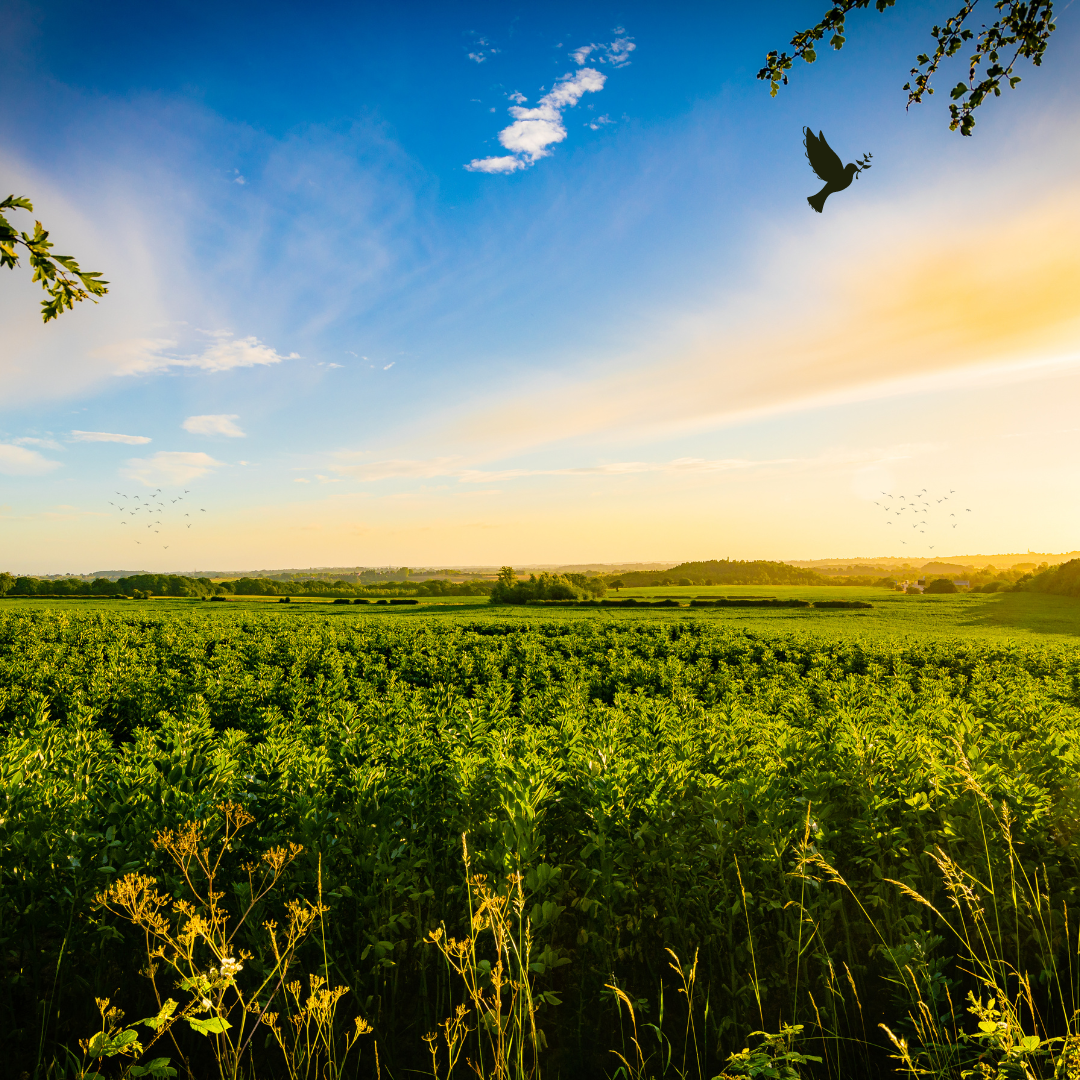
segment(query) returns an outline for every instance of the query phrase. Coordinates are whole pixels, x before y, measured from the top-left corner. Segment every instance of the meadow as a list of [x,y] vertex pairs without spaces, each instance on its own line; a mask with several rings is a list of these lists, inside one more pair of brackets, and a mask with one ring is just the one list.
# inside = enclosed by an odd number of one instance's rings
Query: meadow
[[5,600],[0,606],[0,1013],[12,1076],[337,1076],[646,1077],[789,1076],[1075,1077],[1080,1074],[1078,910],[1080,822],[1080,604],[1070,598],[1019,593],[911,597],[874,588],[623,589],[623,593],[868,599],[870,611],[493,607],[463,597],[395,610],[318,603]]

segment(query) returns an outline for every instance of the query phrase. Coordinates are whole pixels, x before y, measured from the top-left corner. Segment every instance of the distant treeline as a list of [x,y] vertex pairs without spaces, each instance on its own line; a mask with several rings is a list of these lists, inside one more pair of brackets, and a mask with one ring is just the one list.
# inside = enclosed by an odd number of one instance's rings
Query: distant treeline
[[811,569],[802,568],[781,562],[758,560],[749,561],[725,559],[687,562],[662,571],[634,571],[618,575],[610,580],[626,587],[651,586],[768,585],[868,585],[888,587],[895,585],[895,579],[878,576],[847,577],[842,580],[824,576]]
[[1080,559],[1074,559],[1057,566],[1043,571],[1020,583],[1023,588],[1027,590],[1080,598]]
[[286,581],[264,578],[241,578],[236,580],[215,582],[210,579],[160,574],[141,574],[112,580],[101,578],[90,581],[79,578],[43,579],[28,576],[18,577],[6,572],[0,574],[0,596],[31,596],[86,597],[131,596],[207,597],[228,595],[249,596],[313,596],[333,598],[404,596],[487,596],[492,590],[493,582],[467,582],[459,585],[439,578],[422,582],[390,581],[367,585],[325,579]]
[[575,573],[555,574],[544,572],[530,575],[528,580],[517,581],[512,567],[504,567],[500,572],[499,577],[491,590],[490,603],[522,604],[539,602],[578,601],[603,597],[608,590],[608,583],[601,577]]

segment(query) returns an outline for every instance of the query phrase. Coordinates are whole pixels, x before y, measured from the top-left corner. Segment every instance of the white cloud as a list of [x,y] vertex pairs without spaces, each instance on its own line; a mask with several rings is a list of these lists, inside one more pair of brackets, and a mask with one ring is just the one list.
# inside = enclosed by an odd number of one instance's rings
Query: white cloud
[[573,50],[569,55],[579,66],[584,64],[591,55],[593,62],[608,63],[615,67],[623,67],[629,64],[629,56],[637,48],[631,37],[627,36],[624,28],[616,27],[612,32],[617,36],[612,42],[605,44],[590,43]]
[[492,174],[509,173],[526,167],[526,163],[520,159],[512,156],[500,156],[473,160],[465,166],[467,171],[480,172]]
[[626,66],[629,62],[629,55],[637,48],[632,39],[627,37],[621,28],[616,28],[616,33],[624,35],[618,37],[606,47],[604,61],[610,63],[616,67]]
[[524,104],[527,100],[526,96],[515,90],[512,94],[508,95],[509,99],[519,105]]
[[396,361],[393,361],[383,366],[383,371],[388,370],[395,365]]
[[467,58],[480,65],[489,57],[498,54],[500,50],[492,46],[490,42],[486,39],[481,37],[476,37],[474,44],[474,51],[468,52]]
[[38,446],[46,449],[57,450],[63,449],[60,444],[51,439],[26,436],[11,440],[14,445],[25,446]]
[[193,434],[216,435],[238,438],[246,437],[246,433],[241,430],[233,421],[239,418],[239,414],[208,414],[188,417],[182,424],[183,429]]
[[170,339],[130,339],[94,351],[93,355],[107,358],[113,362],[114,373],[120,375],[133,375],[165,370],[174,367],[186,367],[218,372],[237,368],[275,364],[287,359],[298,359],[300,354],[293,353],[283,356],[254,336],[235,339],[231,331],[219,330],[205,333],[213,342],[199,353],[186,355],[177,353],[178,342]]
[[39,452],[19,446],[8,444],[0,444],[0,474],[15,476],[36,476],[45,474],[59,467],[60,463],[44,458]]
[[551,154],[549,147],[565,139],[567,134],[562,118],[563,111],[577,104],[584,94],[601,90],[606,82],[606,76],[592,68],[583,68],[576,73],[568,73],[557,80],[553,88],[540,100],[535,108],[526,108],[520,105],[511,106],[509,112],[515,121],[499,133],[499,142],[515,156],[492,157],[474,160],[464,167],[469,171],[496,173],[507,173],[530,166],[540,159]]
[[70,437],[74,442],[109,442],[136,445],[151,443],[151,438],[143,436],[113,433],[73,430]]
[[159,452],[147,459],[130,459],[120,474],[126,478],[138,481],[149,487],[157,485],[181,485],[204,475],[222,464],[205,453],[197,452]]

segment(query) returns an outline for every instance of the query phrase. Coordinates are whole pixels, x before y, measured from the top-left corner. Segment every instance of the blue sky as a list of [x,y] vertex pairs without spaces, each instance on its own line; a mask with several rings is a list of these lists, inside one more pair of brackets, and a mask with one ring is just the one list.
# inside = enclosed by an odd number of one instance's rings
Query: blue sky
[[[1064,10],[1045,65],[980,113],[974,139],[948,132],[944,92],[906,113],[901,83],[949,3],[911,3],[850,18],[847,48],[798,68],[776,100],[754,76],[764,56],[827,6],[804,4],[564,4],[260,5],[4,4],[13,61],[0,75],[3,100],[20,103],[0,117],[0,185],[31,198],[58,245],[111,281],[110,295],[42,327],[25,267],[1,279],[0,564],[22,572],[378,564],[414,564],[956,553],[1077,547],[1075,395],[1080,388],[1080,208],[1076,15]],[[958,531],[948,521],[899,543],[872,504],[878,491],[958,489],[973,509]],[[846,161],[872,150],[875,166],[815,216],[804,200],[820,186],[802,155],[801,125],[822,129]],[[137,539],[110,504],[161,488],[176,511],[166,524]],[[197,500],[198,524],[183,519],[187,499]]]

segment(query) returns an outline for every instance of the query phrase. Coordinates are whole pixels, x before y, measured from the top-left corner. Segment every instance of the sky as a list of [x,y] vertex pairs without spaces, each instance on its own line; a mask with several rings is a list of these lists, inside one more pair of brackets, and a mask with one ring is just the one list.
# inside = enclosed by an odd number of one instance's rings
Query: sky
[[[1080,8],[1063,4],[1044,65],[979,110],[973,138],[948,131],[947,91],[963,74],[961,61],[944,66],[929,102],[905,110],[907,72],[957,0],[915,0],[849,17],[845,49],[797,66],[776,99],[755,76],[766,55],[822,15],[824,0],[777,3],[259,3],[1,2],[6,54],[0,81],[0,186],[35,203],[10,217],[22,229],[39,217],[57,246],[109,280],[109,294],[44,325],[27,265],[0,274],[0,570],[27,573],[329,566],[433,566],[747,558],[827,558],[1075,550],[1080,534]],[[805,201],[821,187],[803,154],[802,127],[822,131],[845,162],[873,153],[872,166],[816,214]],[[936,509],[916,528],[884,506],[919,494]],[[155,495],[162,511],[152,520],[129,509]]]

